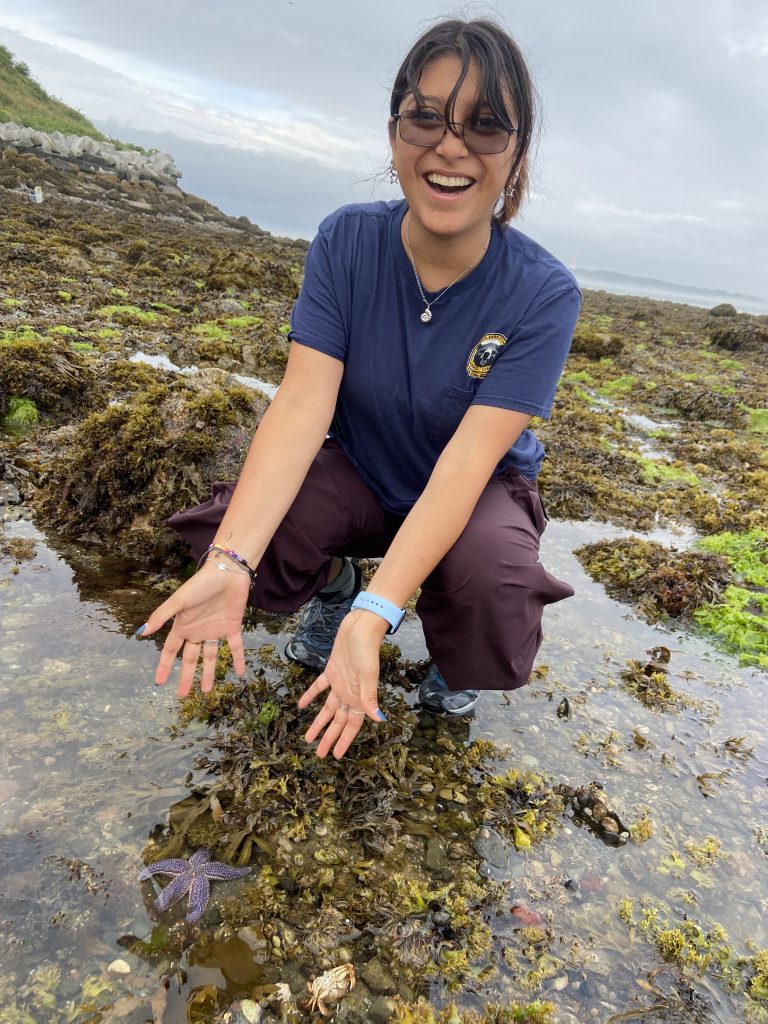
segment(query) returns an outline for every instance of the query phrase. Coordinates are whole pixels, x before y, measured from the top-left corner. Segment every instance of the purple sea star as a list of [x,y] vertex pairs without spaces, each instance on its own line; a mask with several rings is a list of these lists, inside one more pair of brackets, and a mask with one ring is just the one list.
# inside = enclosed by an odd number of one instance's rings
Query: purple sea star
[[191,923],[196,921],[203,915],[210,898],[210,880],[228,880],[241,877],[249,873],[249,868],[236,868],[229,865],[211,860],[211,852],[206,849],[199,849],[187,860],[176,858],[157,861],[142,870],[138,877],[142,881],[158,874],[174,876],[172,880],[162,891],[154,903],[155,909],[161,914],[188,894],[189,912],[186,916],[186,920]]

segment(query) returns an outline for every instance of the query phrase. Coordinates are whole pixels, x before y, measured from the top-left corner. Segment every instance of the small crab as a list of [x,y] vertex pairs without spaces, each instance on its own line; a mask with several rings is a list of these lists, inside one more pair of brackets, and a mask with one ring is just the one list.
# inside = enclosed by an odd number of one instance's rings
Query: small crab
[[338,1001],[348,994],[355,986],[356,980],[353,964],[345,964],[325,972],[311,982],[307,982],[307,989],[310,994],[307,1004],[308,1011],[319,1010],[323,1016],[329,1016],[330,1012],[326,1004]]

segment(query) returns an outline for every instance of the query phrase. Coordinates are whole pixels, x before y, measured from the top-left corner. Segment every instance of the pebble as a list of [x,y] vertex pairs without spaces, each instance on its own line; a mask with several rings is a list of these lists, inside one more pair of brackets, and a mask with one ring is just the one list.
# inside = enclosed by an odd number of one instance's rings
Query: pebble
[[388,967],[375,957],[359,969],[360,977],[371,992],[381,995],[391,995],[397,992],[397,980]]
[[526,767],[534,767],[539,764],[538,759],[532,755],[528,754],[524,754],[520,759],[521,763]]
[[110,974],[119,975],[126,975],[131,973],[131,967],[124,959],[117,959],[109,964],[107,969]]
[[385,996],[380,996],[372,1001],[370,1012],[372,1021],[378,1024],[387,1024],[391,1021],[395,1014],[397,1009],[397,1003],[395,999]]
[[563,975],[555,978],[552,983],[552,988],[556,991],[563,991],[568,985],[568,979],[567,975]]

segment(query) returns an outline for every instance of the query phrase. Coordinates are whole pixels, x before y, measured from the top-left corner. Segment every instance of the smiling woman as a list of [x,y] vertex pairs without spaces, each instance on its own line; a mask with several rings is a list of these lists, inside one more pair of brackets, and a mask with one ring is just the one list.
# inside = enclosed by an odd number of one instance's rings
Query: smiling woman
[[[285,655],[318,673],[299,706],[323,696],[324,704],[305,736],[310,743],[322,734],[317,754],[342,756],[365,723],[386,720],[377,700],[380,641],[399,627],[407,600],[420,588],[417,607],[432,660],[419,691],[420,704],[433,713],[470,714],[483,689],[512,689],[527,682],[540,641],[543,608],[574,593],[538,562],[539,539],[547,521],[535,484],[544,452],[528,425],[532,416],[548,417],[579,311],[580,293],[574,279],[558,260],[509,224],[525,197],[534,120],[534,91],[520,51],[508,34],[494,22],[449,20],[435,25],[415,43],[395,78],[388,128],[394,180],[400,179],[404,200],[343,207],[323,221],[307,256],[304,283],[292,315],[290,356],[285,378],[257,431],[238,484],[217,484],[211,501],[171,519],[200,560],[200,571],[154,613],[142,630],[147,636],[174,618],[155,679],[164,684],[181,649],[180,694],[188,693],[202,655],[202,690],[212,689],[218,637],[228,639],[237,671],[245,671],[240,622],[247,602],[273,612],[303,611]],[[355,557],[383,559],[365,591]]]

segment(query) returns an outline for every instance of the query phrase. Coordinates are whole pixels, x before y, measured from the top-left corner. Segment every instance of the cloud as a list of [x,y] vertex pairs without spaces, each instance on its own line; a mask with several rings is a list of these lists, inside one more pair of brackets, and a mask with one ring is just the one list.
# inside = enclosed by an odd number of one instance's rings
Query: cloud
[[[504,15],[531,63],[543,98],[546,120],[534,178],[535,194],[521,226],[557,254],[582,264],[738,291],[763,291],[768,231],[768,141],[760,130],[768,103],[764,53],[768,27],[763,0],[679,0],[674,4],[605,5],[604,0],[557,0],[535,5],[523,0],[498,0],[471,11]],[[350,196],[366,201],[367,186],[354,184],[385,162],[388,87],[408,46],[430,20],[445,13],[444,0],[389,0],[386,11],[375,1],[309,0],[232,0],[111,4],[91,0],[0,0],[0,36],[32,69],[45,86],[95,119],[120,123],[116,133],[140,143],[144,132],[173,134],[168,144],[185,174],[184,183],[234,213],[246,213],[259,223],[309,234],[323,214]],[[247,173],[257,175],[258,189],[248,188]],[[282,176],[293,192],[286,196]],[[219,161],[216,146],[228,155]]]
[[659,224],[688,223],[707,223],[706,218],[698,215],[633,208],[634,209],[624,209],[611,204],[594,201],[579,201],[574,205],[577,212],[590,215],[595,214],[615,219]]

